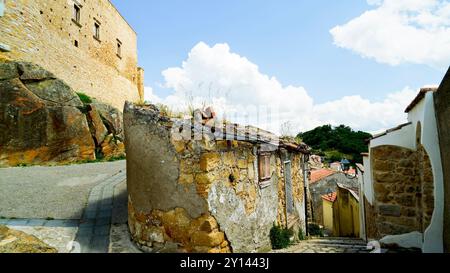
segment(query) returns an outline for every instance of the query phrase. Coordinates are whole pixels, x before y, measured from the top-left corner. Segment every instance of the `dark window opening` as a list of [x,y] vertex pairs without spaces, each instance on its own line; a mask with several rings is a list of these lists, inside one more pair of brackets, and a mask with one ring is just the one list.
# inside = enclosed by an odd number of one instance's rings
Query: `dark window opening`
[[119,40],[117,40],[117,56],[120,58],[122,58],[122,42]]
[[79,47],[79,43],[76,39],[74,42],[75,47]]
[[98,40],[100,40],[100,24],[97,22],[95,22],[94,25],[94,38]]
[[75,23],[80,24],[81,14],[81,6],[80,6],[76,4],[74,4],[73,14],[73,18],[72,18],[74,22],[77,22]]

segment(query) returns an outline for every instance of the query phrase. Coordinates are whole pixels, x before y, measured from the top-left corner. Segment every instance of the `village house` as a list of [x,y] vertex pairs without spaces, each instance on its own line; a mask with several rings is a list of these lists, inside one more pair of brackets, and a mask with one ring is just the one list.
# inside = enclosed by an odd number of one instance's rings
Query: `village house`
[[[442,129],[438,130],[437,116],[443,118],[444,112],[448,113],[448,100],[446,107],[435,108],[435,97],[443,93],[448,94],[450,74],[448,72],[440,87],[424,87],[406,110],[408,117],[408,123],[404,124],[373,137],[370,141],[368,154],[364,154],[364,165],[358,168],[363,174],[360,178],[362,193],[361,198],[363,227],[362,231],[370,239],[380,239],[383,244],[422,249],[424,253],[444,251],[444,186],[443,165],[441,149],[445,147],[442,142],[449,138]],[[441,125],[448,124],[448,115],[446,120]]]
[[274,225],[292,229],[296,235],[300,230],[305,231],[307,222],[305,200],[307,168],[309,149],[305,144],[279,138],[273,134],[254,127],[218,122],[213,111],[196,112],[194,119],[169,118],[152,105],[142,106],[126,103],[124,117],[127,159],[127,179],[129,195],[129,225],[134,241],[146,251],[159,252],[228,252],[243,253],[269,251],[271,247],[269,232]]
[[324,215],[330,216],[331,214],[332,218],[324,220],[328,223],[332,222],[331,223],[333,233],[333,236],[338,237],[345,237],[358,238],[360,235],[360,207],[359,203],[360,201],[358,188],[352,188],[342,184],[338,183],[337,186],[336,196],[334,201],[331,206],[332,210],[332,213],[326,213],[325,209],[330,207],[324,205]]
[[[356,177],[351,177],[347,175],[343,172],[336,171],[331,169],[319,169],[317,170],[311,170],[309,184],[309,189],[311,196],[312,208],[312,215],[313,213],[312,221],[320,225],[327,226],[324,219],[323,196],[327,196],[335,194],[338,188],[338,183],[345,185],[349,187],[358,187],[358,181]],[[328,230],[332,232],[332,229]]]
[[137,34],[120,14],[109,0],[98,0],[94,1],[78,0],[51,1],[45,0],[0,0],[0,60],[5,59],[30,62],[38,65],[51,72],[58,78],[63,80],[77,92],[81,92],[122,110],[125,100],[134,101],[143,100],[144,92],[144,70],[138,66],[137,47]]

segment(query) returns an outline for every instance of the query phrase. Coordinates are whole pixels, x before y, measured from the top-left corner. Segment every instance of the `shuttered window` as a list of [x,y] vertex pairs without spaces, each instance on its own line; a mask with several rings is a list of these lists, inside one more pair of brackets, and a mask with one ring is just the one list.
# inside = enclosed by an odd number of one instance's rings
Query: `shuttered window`
[[259,178],[260,182],[264,182],[270,180],[272,175],[271,172],[270,164],[270,160],[271,154],[269,153],[261,153],[259,156],[259,161],[258,159],[259,167]]

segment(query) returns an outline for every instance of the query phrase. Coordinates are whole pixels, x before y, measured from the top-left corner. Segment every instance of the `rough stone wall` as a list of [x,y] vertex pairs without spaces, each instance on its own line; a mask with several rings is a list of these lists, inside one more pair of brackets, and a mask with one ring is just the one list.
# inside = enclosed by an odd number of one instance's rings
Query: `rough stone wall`
[[[450,136],[450,106],[448,102],[450,101],[450,70],[449,70],[434,97],[439,138],[442,162],[442,166],[444,177],[444,213],[446,216],[450,215]],[[444,217],[444,244],[445,252],[450,252],[450,217]]]
[[434,181],[431,163],[430,159],[423,146],[424,145],[420,145],[417,153],[418,159],[418,171],[420,176],[421,186],[421,202],[419,205],[420,210],[418,214],[422,214],[422,230],[425,231],[427,227],[431,224],[432,217],[434,209]]
[[367,237],[370,241],[372,239],[376,239],[380,238],[380,236],[377,229],[377,216],[375,211],[375,207],[369,203],[366,197],[364,197],[365,207],[365,214],[366,220],[365,218],[366,224],[365,222]]
[[[108,0],[98,0],[92,1],[80,0],[81,7],[81,26],[72,21],[74,0],[66,0],[51,1],[45,0],[16,0],[6,2],[5,14],[0,19],[0,43],[10,47],[11,52],[0,52],[0,57],[7,57],[14,60],[23,60],[39,64],[66,82],[77,92],[83,92],[103,102],[108,103],[122,110],[125,100],[139,101],[138,80],[143,78],[143,72],[138,78],[137,57],[137,41],[136,34]],[[94,19],[100,21],[100,42],[93,37]],[[122,58],[117,57],[117,38],[122,42]],[[79,44],[77,48],[74,44],[76,40]]]
[[[152,106],[141,107],[127,104],[125,108],[124,117],[127,152],[127,175],[129,195],[129,225],[134,240],[149,251],[188,252],[263,252],[271,249],[269,234],[273,224],[278,221],[280,200],[285,196],[279,196],[279,187],[283,180],[276,164],[278,156],[276,152],[272,153],[271,164],[272,179],[269,187],[263,188],[259,187],[257,157],[258,145],[243,141],[216,140],[205,135],[199,139],[179,139],[176,135],[180,127],[173,121],[160,115],[157,109]],[[294,199],[296,203],[303,202],[301,173],[293,172]],[[298,163],[293,163],[293,170],[300,167],[299,155],[294,155]]]
[[[304,220],[300,216],[305,213],[304,202],[304,180],[302,170],[303,159],[301,154],[289,153],[284,150],[276,153],[272,160],[277,164],[270,164],[276,167],[276,177],[278,180],[278,194],[279,198],[278,207],[277,224],[287,228],[294,228],[296,235],[299,228],[305,226]],[[285,166],[283,162],[287,160],[291,162],[292,195],[294,203],[294,213],[289,215],[286,210],[286,184]]]
[[431,165],[425,151],[421,148],[417,151],[412,151],[404,148],[392,146],[381,146],[376,148],[372,149],[371,155],[373,170],[373,180],[375,196],[375,201],[374,205],[375,209],[377,230],[379,235],[383,237],[387,235],[396,235],[416,231],[423,232],[429,224],[434,207],[433,186],[433,181]]

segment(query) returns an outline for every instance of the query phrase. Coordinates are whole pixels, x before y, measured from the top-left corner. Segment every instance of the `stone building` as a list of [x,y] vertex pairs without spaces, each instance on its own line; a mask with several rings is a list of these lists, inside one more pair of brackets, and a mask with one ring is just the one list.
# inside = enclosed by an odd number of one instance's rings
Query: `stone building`
[[135,32],[120,14],[109,0],[59,0],[55,1],[41,0],[0,0],[0,59],[7,59],[31,62],[41,66],[63,80],[77,92],[82,92],[122,110],[125,100],[138,101],[143,99],[144,92],[143,83],[144,71],[138,67],[137,48],[137,36]]
[[124,113],[125,137],[127,157],[127,177],[129,196],[129,225],[133,240],[146,250],[156,252],[262,252],[271,250],[269,233],[274,224],[293,229],[296,235],[301,228],[304,232],[306,227],[305,204],[305,178],[309,149],[306,145],[279,139],[271,133],[249,126],[243,127],[233,124],[217,122],[212,115],[197,119],[175,119],[165,116],[154,106],[137,106],[127,102]]
[[335,201],[333,203],[333,235],[336,237],[349,237],[356,238],[360,236],[360,207],[359,203],[360,201],[359,192],[357,188],[352,188],[342,184],[338,183],[337,188]]
[[421,89],[418,95],[406,110],[408,117],[408,123],[404,124],[373,137],[370,141],[369,148],[369,154],[364,154],[364,166],[358,167],[363,173],[360,179],[362,192],[361,203],[363,207],[363,230],[368,238],[375,239],[381,239],[381,242],[400,246],[420,248],[424,252],[443,252],[444,192],[443,170],[437,125],[434,97],[442,91],[443,86],[439,87],[426,87]]
[[311,173],[309,185],[309,190],[311,195],[311,199],[313,208],[312,213],[313,214],[312,221],[320,225],[325,225],[323,214],[323,204],[322,200],[324,195],[328,195],[336,192],[338,187],[338,183],[345,185],[349,187],[358,187],[358,182],[356,177],[349,177],[344,173],[329,169],[321,169],[317,170],[312,170]]
[[440,147],[442,159],[442,163],[444,179],[444,215],[448,215],[444,218],[444,249],[446,253],[450,253],[450,217],[448,217],[450,214],[450,102],[450,70],[449,70],[434,97],[435,103],[436,114],[438,125],[438,134],[440,143]]

